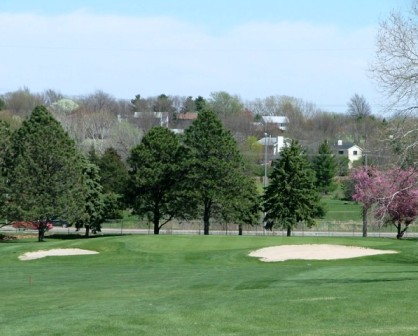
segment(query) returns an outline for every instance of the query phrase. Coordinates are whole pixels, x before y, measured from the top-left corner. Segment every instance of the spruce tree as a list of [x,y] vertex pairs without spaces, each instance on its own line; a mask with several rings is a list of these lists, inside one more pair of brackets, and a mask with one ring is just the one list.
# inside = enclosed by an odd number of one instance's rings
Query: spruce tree
[[273,170],[270,179],[270,183],[265,190],[263,198],[263,206],[265,213],[265,221],[266,229],[271,229],[276,225],[287,231],[287,236],[290,236],[293,228],[300,222],[304,221],[309,226],[314,225],[314,217],[318,214],[320,207],[320,197],[315,185],[315,173],[312,169],[308,160],[301,147],[297,141],[292,141],[290,145],[282,150],[280,158],[275,161],[273,165]]
[[6,181],[7,181],[5,174],[6,170],[6,160],[10,146],[11,142],[11,131],[9,126],[5,121],[0,121],[0,228],[3,224],[2,223],[6,224],[7,213],[6,212],[7,196],[8,194]]
[[[224,128],[220,120],[213,111],[205,109],[185,132],[184,137],[184,142],[190,153],[189,170],[189,174],[188,179],[193,195],[200,205],[199,210],[203,218],[204,230],[205,235],[209,235],[210,221],[211,217],[221,217],[227,220],[231,221],[239,219],[239,213],[233,203],[242,201],[248,194],[248,188],[241,188],[247,183],[243,182],[247,177],[243,174],[244,168],[242,158],[237,148],[237,144],[229,131]],[[255,187],[252,194],[256,195]]]
[[114,148],[111,147],[106,149],[104,153],[100,156],[92,149],[89,153],[89,157],[90,161],[99,167],[100,183],[103,188],[102,192],[104,197],[105,206],[104,217],[108,219],[123,219],[123,209],[125,208],[124,197],[125,190],[129,179],[128,170],[126,164],[123,162],[121,157]]
[[77,231],[83,227],[85,228],[85,236],[89,238],[90,229],[94,235],[97,231],[101,232],[101,225],[105,219],[105,197],[102,192],[103,187],[100,182],[99,168],[94,164],[90,162],[86,158],[82,158],[82,171],[85,190],[84,197],[84,205],[83,210],[76,222]]
[[336,185],[334,181],[338,168],[338,165],[334,155],[326,139],[320,146],[318,150],[318,155],[314,157],[313,163],[313,167],[315,171],[316,177],[316,185],[319,191],[326,194],[335,190],[336,189]]
[[9,220],[37,221],[39,229],[39,239],[41,242],[48,222],[55,218],[60,218],[72,222],[80,217],[84,207],[84,196],[85,188],[82,171],[81,158],[73,141],[64,130],[59,122],[55,120],[45,107],[39,105],[33,111],[30,117],[23,123],[21,127],[12,134],[10,148],[7,155],[5,175],[7,180],[8,200],[7,207]]

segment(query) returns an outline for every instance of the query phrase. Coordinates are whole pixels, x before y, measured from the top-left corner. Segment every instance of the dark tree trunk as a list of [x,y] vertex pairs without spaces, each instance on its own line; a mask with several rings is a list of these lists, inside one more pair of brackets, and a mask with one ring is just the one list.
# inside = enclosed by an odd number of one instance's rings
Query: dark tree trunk
[[239,224],[238,229],[238,235],[241,236],[242,236],[243,233],[242,224]]
[[157,235],[159,234],[160,230],[159,223],[155,223],[154,221],[154,234]]
[[160,218],[160,214],[158,205],[155,205],[154,210],[153,218],[154,234],[157,235],[159,234],[160,230],[160,224],[159,226]]
[[401,225],[399,224],[397,225],[395,225],[397,229],[397,239],[401,239],[403,235],[403,232],[401,230]]
[[368,213],[368,209],[365,207],[362,208],[362,212],[363,230],[363,237],[367,237],[368,225],[368,219],[367,217]]
[[87,237],[88,239],[90,232],[90,225],[88,224],[85,225],[85,231],[86,229],[85,233],[85,237]]
[[287,237],[290,237],[291,235],[291,228],[289,225],[287,228]]
[[204,235],[209,235],[210,219],[211,203],[212,202],[209,201],[205,202],[204,215],[203,214],[204,230]]
[[210,225],[209,220],[208,218],[204,218],[204,235],[209,235],[209,227]]
[[47,225],[48,221],[38,221],[38,242],[43,242],[44,240],[45,231],[47,230]]
[[399,221],[398,225],[395,225],[397,229],[397,239],[402,239],[404,235],[404,234],[407,230],[409,225],[409,223],[405,223],[405,228],[402,230],[401,231],[402,225],[401,221],[400,223]]
[[40,222],[38,228],[38,242],[43,242],[44,240],[45,227],[43,222]]

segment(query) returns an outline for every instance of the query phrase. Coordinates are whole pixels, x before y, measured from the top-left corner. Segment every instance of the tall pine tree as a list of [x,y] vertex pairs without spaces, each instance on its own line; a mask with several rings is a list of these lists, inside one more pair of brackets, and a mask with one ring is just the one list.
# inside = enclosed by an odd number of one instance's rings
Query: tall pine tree
[[85,185],[84,202],[84,210],[76,222],[77,231],[83,227],[85,228],[85,236],[89,238],[90,230],[95,234],[97,231],[101,232],[101,225],[105,219],[105,197],[102,192],[103,187],[100,182],[99,168],[94,164],[90,162],[85,158],[82,158],[82,166],[83,180]]
[[[247,200],[249,189],[253,189],[253,194],[256,195],[254,184],[243,182],[247,177],[243,173],[243,161],[235,141],[230,132],[224,128],[219,118],[210,110],[206,109],[199,113],[198,119],[185,131],[184,142],[190,154],[189,171],[189,180],[193,195],[200,205],[199,209],[202,215],[205,235],[209,235],[210,221],[211,217],[220,217],[229,221],[239,220],[242,224],[244,218],[239,211],[239,203],[244,204],[243,200]],[[248,215],[244,220],[251,221],[252,216]]]
[[29,119],[23,122],[22,126],[12,134],[11,141],[12,143],[6,159],[6,171],[8,198],[7,208],[9,220],[37,221],[39,229],[39,241],[43,240],[43,235],[47,223],[51,220],[58,217],[73,222],[81,216],[83,211],[85,186],[82,171],[81,158],[73,141],[64,130],[59,122],[55,120],[45,107],[39,106],[34,109]]
[[7,215],[6,211],[7,197],[8,194],[6,182],[7,180],[5,175],[6,171],[6,160],[10,146],[11,142],[11,131],[9,126],[5,121],[0,121],[0,227],[5,224],[7,224]]
[[287,236],[290,236],[293,228],[300,222],[304,221],[309,226],[314,225],[314,217],[318,214],[320,207],[320,197],[315,185],[315,173],[312,169],[301,147],[297,141],[292,141],[290,145],[282,150],[280,158],[275,161],[273,167],[273,171],[270,177],[270,183],[265,190],[263,201],[263,206],[265,213],[265,221],[267,229],[271,229],[276,225],[287,231]]
[[315,171],[316,177],[316,185],[318,190],[324,194],[328,194],[336,189],[336,185],[334,181],[338,168],[338,165],[334,155],[326,139],[320,146],[318,150],[318,155],[314,157],[313,163],[313,167]]

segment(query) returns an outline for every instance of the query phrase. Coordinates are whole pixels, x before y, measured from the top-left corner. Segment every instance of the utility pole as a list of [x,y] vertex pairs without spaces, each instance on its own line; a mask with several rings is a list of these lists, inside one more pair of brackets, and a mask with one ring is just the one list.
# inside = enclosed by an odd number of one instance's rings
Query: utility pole
[[267,148],[269,140],[268,136],[267,138],[267,133],[264,133],[264,151],[265,149],[264,156],[264,188],[268,187],[267,186]]

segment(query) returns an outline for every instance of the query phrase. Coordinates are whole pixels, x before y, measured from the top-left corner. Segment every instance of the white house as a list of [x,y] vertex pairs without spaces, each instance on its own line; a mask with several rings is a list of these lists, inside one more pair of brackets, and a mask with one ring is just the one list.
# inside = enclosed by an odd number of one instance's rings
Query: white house
[[266,146],[267,146],[267,150],[269,157],[273,156],[273,157],[277,156],[286,145],[286,141],[287,139],[282,136],[278,136],[276,137],[264,137],[259,140],[258,139],[258,143],[265,147]]
[[169,123],[169,113],[167,112],[134,112],[134,118],[139,118],[143,117],[148,118],[152,118],[159,122],[159,126],[166,127],[168,127]]
[[287,117],[283,116],[262,116],[262,123],[266,125],[268,124],[273,125],[274,125],[279,129],[284,131],[286,130],[289,123],[289,119]]
[[353,162],[362,159],[363,149],[351,142],[343,142],[342,140],[338,140],[337,144],[334,145],[334,149],[337,155],[340,156],[345,156],[348,158],[349,162],[349,168],[352,168],[353,164]]

